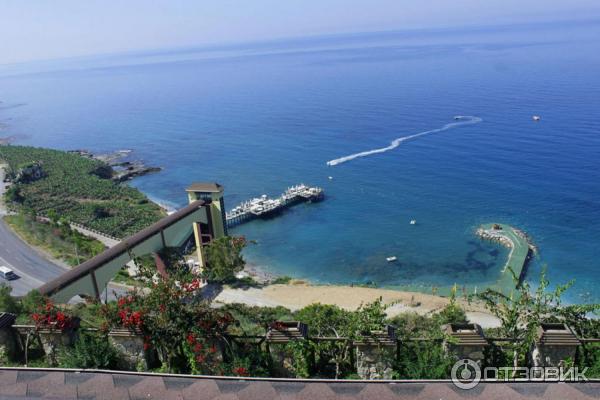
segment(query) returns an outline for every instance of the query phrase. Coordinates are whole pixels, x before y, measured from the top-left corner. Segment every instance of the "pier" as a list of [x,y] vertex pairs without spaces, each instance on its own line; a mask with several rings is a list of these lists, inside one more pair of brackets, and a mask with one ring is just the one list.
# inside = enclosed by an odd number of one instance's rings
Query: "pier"
[[508,225],[495,223],[482,225],[477,231],[477,235],[483,239],[497,242],[511,249],[506,263],[502,270],[501,276],[496,284],[501,290],[514,289],[514,280],[508,269],[511,269],[519,280],[519,285],[524,278],[528,261],[536,248],[526,233]]
[[242,203],[226,213],[226,222],[228,227],[232,227],[259,217],[268,217],[296,204],[303,202],[315,202],[324,199],[324,192],[322,188],[318,187],[311,187],[303,184],[299,184],[288,188],[282,195],[276,198],[270,198],[266,195],[251,199]]

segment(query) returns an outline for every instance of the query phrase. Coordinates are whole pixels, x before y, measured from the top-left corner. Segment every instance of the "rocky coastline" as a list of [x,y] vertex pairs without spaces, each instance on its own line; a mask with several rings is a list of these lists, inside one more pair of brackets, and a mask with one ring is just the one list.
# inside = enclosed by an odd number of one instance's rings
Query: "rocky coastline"
[[96,154],[84,149],[76,149],[68,152],[78,154],[78,155],[104,162],[112,168],[112,180],[119,182],[127,181],[137,177],[161,171],[162,167],[150,166],[146,165],[144,161],[131,159],[132,150],[126,149],[104,154]]

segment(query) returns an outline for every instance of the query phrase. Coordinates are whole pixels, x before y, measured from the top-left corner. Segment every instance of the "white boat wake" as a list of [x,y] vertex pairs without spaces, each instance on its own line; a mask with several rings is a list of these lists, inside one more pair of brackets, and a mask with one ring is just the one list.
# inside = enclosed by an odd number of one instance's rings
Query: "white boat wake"
[[375,154],[382,153],[392,150],[399,146],[402,142],[422,136],[440,132],[461,126],[466,125],[476,124],[482,121],[482,118],[474,116],[457,116],[455,118],[456,122],[449,123],[440,128],[435,129],[395,139],[391,142],[389,146],[357,153],[331,160],[327,162],[327,166],[333,166],[356,159],[356,158],[365,157]]

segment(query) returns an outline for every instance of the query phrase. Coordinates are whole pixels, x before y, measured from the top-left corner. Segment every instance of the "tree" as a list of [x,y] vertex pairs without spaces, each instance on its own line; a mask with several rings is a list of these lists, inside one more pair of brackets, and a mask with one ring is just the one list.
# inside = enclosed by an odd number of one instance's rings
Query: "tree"
[[442,309],[435,317],[441,325],[445,324],[458,323],[467,323],[468,321],[465,311],[456,303],[456,298],[457,287],[455,283],[451,290],[451,294],[449,304]]
[[331,374],[337,379],[353,370],[351,350],[353,349],[353,342],[369,337],[372,331],[381,330],[386,322],[385,307],[381,298],[371,303],[362,305],[355,311],[347,311],[333,305],[313,304],[297,311],[296,318],[309,326],[309,336],[333,337],[339,339],[331,341],[317,341],[311,342],[315,355],[315,367],[320,375],[329,375],[328,366],[333,364],[334,370]]
[[517,368],[521,362],[525,362],[525,357],[528,351],[535,342],[538,329],[544,322],[556,321],[571,323],[584,320],[584,315],[598,309],[599,305],[573,306],[562,307],[561,300],[562,294],[573,285],[574,280],[563,285],[559,285],[552,291],[548,290],[549,282],[546,278],[546,267],[542,270],[536,291],[532,291],[529,282],[524,282],[519,285],[519,280],[513,270],[508,268],[517,287],[516,291],[511,291],[508,295],[496,290],[489,289],[473,297],[483,300],[487,308],[501,321],[500,333],[510,339],[508,346],[512,354],[513,367]]
[[20,306],[18,302],[11,295],[12,287],[3,283],[0,286],[0,312],[6,312],[11,313],[18,314],[20,310]]
[[234,280],[236,274],[244,269],[245,265],[245,261],[241,253],[247,243],[244,237],[224,237],[212,241],[204,250],[206,258],[206,265],[203,271],[204,277],[209,281],[221,283],[229,282]]

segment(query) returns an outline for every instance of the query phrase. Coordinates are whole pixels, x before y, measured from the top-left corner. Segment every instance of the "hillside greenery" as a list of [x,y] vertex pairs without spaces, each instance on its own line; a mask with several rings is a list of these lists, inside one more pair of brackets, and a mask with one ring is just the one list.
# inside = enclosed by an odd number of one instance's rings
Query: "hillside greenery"
[[54,258],[62,260],[71,266],[75,266],[95,256],[105,250],[105,246],[100,242],[94,239],[87,237],[76,231],[71,229],[68,224],[60,224],[51,221],[45,223],[38,221],[29,214],[17,214],[6,216],[4,220],[21,238],[31,245],[38,247],[51,254]]
[[[105,163],[73,153],[49,149],[21,146],[0,146],[0,159],[8,165],[7,176],[14,181],[5,195],[8,206],[16,210],[47,216],[53,214],[72,222],[76,222],[113,236],[124,237],[143,229],[163,216],[162,210],[137,189],[111,181],[112,169]],[[40,176],[26,179],[19,179],[23,171],[33,166],[42,170]]]

